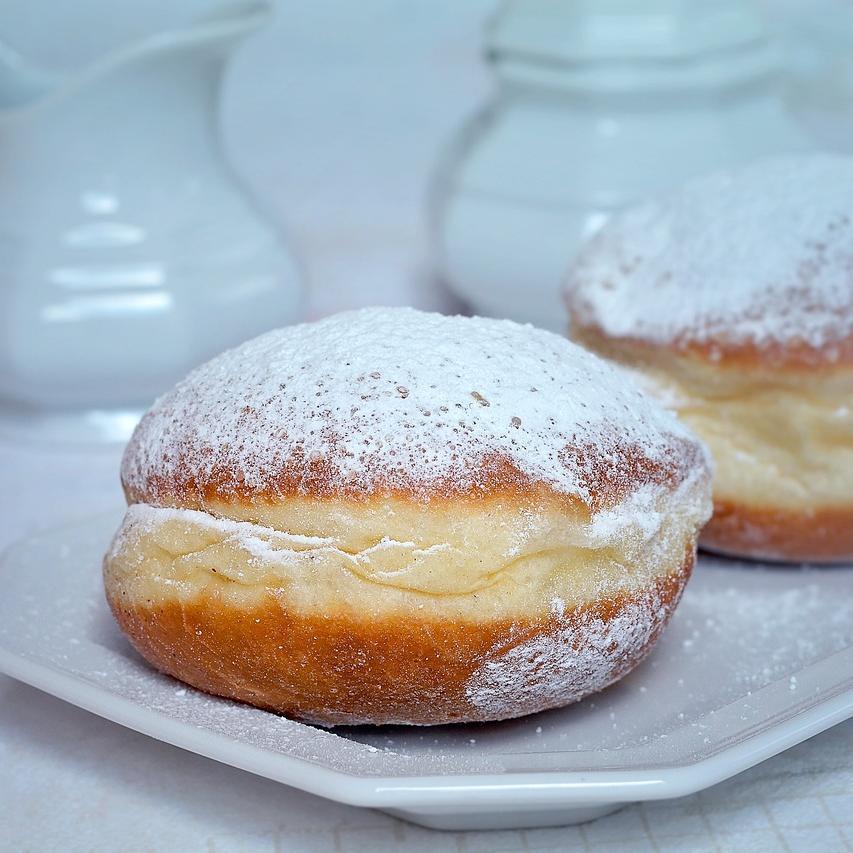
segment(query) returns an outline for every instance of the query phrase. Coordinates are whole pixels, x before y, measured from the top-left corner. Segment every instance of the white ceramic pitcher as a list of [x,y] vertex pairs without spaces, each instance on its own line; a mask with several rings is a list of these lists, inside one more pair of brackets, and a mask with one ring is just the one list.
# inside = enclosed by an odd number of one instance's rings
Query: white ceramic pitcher
[[259,212],[223,158],[217,122],[219,85],[226,60],[237,42],[266,22],[271,11],[267,3],[250,3],[189,20],[151,16],[126,28],[135,40],[115,45],[80,67],[58,71],[36,66],[7,45],[0,45],[0,402],[3,427],[32,436],[122,438],[134,421],[134,414],[195,364],[265,329],[298,319],[302,293],[298,272],[276,229]]
[[479,313],[510,317],[563,331],[567,320],[560,296],[560,283],[579,245],[616,209],[664,190],[696,174],[782,152],[816,147],[785,109],[779,54],[752,0],[506,0],[486,32],[486,57],[497,79],[496,98],[461,129],[438,170],[431,203],[433,250],[438,270],[448,284]]

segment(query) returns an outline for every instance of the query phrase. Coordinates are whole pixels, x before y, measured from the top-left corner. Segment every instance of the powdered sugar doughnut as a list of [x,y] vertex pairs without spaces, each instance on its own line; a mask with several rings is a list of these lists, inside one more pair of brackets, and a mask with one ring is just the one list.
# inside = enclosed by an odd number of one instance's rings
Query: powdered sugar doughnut
[[710,513],[709,467],[704,449],[675,419],[604,362],[556,335],[505,321],[431,315],[407,309],[369,309],[268,333],[203,365],[157,402],[139,425],[125,453],[121,477],[131,506],[105,560],[105,586],[113,612],[138,650],[156,667],[204,690],[319,723],[437,723],[508,718],[574,701],[618,679],[645,656],[676,604],[693,563],[697,531]]
[[781,158],[696,180],[668,196],[615,216],[582,252],[568,278],[566,293],[571,317],[572,337],[591,349],[629,367],[710,446],[716,463],[715,514],[700,540],[710,548],[734,554],[784,560],[836,561],[853,558],[853,159],[826,155]]

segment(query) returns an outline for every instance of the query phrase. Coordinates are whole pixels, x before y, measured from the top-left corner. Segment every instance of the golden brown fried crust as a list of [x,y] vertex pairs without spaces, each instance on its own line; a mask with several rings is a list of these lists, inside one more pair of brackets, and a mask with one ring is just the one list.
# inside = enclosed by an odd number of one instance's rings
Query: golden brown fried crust
[[[248,486],[231,468],[216,468],[201,478],[198,473],[200,460],[183,459],[179,453],[172,474],[152,474],[140,485],[123,476],[122,483],[128,502],[206,510],[212,504],[237,501],[277,503],[296,496],[323,499],[343,497],[357,501],[368,501],[390,497],[430,503],[448,500],[481,500],[485,497],[517,498],[526,502],[542,494],[561,501],[566,507],[584,507],[593,512],[615,506],[629,494],[645,484],[666,485],[674,489],[699,466],[705,464],[701,448],[688,438],[672,437],[673,453],[664,461],[651,460],[640,445],[628,444],[614,432],[593,446],[567,445],[561,453],[563,463],[569,466],[581,466],[587,475],[584,485],[590,495],[588,500],[559,492],[523,473],[508,455],[493,453],[483,455],[467,479],[454,476],[423,482],[413,479],[405,469],[395,473],[393,478],[375,477],[370,492],[340,487],[335,476],[336,447],[333,441],[323,459],[306,459],[282,436],[280,465],[265,484]],[[136,443],[144,433],[147,423],[144,417],[125,450],[125,462],[134,460]]]
[[[376,487],[370,494],[329,489],[323,484],[308,480],[300,486],[286,479],[263,488],[246,489],[227,475],[214,481],[201,482],[190,475],[185,478],[154,478],[143,488],[135,488],[122,481],[127,504],[142,503],[155,506],[197,510],[219,516],[254,519],[251,508],[264,508],[287,504],[295,500],[335,503],[350,502],[357,506],[380,506],[392,501],[405,501],[432,510],[444,511],[447,507],[469,505],[480,507],[489,503],[515,507],[548,506],[575,514],[588,515],[586,507],[577,497],[559,493],[546,484],[529,481],[519,472],[515,481],[509,476],[497,476],[487,489],[471,489],[464,493],[437,482],[428,501],[422,500],[424,489],[410,490],[387,486],[378,479]],[[239,507],[239,513],[228,512],[229,507]]]
[[761,509],[724,501],[714,501],[714,516],[700,535],[700,546],[715,552],[758,559],[809,562],[846,562],[853,559],[853,507],[823,508],[810,513],[771,509]]
[[701,342],[684,337],[668,343],[659,343],[631,337],[612,338],[598,326],[584,324],[572,319],[569,338],[597,353],[626,362],[641,360],[660,361],[660,353],[670,351],[674,356],[691,358],[724,368],[786,370],[807,373],[818,370],[853,366],[853,335],[820,347],[803,340],[763,343],[759,346],[752,342],[732,342],[721,337]]
[[605,599],[561,615],[547,613],[536,621],[475,623],[444,620],[381,619],[338,614],[319,615],[293,612],[270,591],[264,604],[250,609],[234,607],[211,595],[202,595],[189,603],[143,604],[125,599],[121,590],[107,587],[107,598],[117,621],[142,656],[160,670],[206,692],[244,702],[294,718],[324,724],[384,724],[388,723],[437,724],[510,718],[547,709],[559,703],[536,692],[500,715],[474,706],[466,694],[466,686],[476,669],[499,648],[501,655],[523,642],[573,627],[582,631],[590,615],[609,621],[646,599],[655,621],[648,639],[638,647],[626,645],[625,655],[617,655],[604,683],[611,683],[632,669],[647,655],[676,606],[692,568],[695,555],[690,550],[681,569],[663,577],[636,595]]

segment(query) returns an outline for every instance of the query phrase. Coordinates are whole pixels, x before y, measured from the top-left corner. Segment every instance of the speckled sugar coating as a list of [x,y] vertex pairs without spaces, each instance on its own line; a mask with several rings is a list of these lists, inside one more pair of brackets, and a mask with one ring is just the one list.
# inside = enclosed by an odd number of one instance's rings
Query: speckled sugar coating
[[508,321],[444,316],[397,308],[378,308],[340,314],[322,321],[273,331],[222,355],[199,368],[157,402],[139,426],[125,455],[121,476],[131,498],[163,505],[188,492],[219,495],[370,494],[383,490],[402,491],[420,498],[490,489],[509,479],[514,485],[541,483],[596,510],[613,506],[630,491],[651,482],[669,491],[706,460],[696,440],[672,417],[601,360],[556,335]]
[[792,344],[811,349],[824,361],[837,360],[853,336],[853,158],[825,155],[780,158],[701,178],[670,194],[615,216],[581,253],[567,280],[566,295],[575,324],[600,328],[610,338],[628,338],[659,344],[718,344],[722,347],[748,345],[761,350]]
[[603,689],[618,679],[644,656],[673,612],[678,599],[666,594],[659,588],[654,588],[628,602],[605,617],[593,610],[575,613],[565,620],[564,603],[559,598],[552,601],[552,610],[558,627],[553,631],[536,635],[515,645],[504,640],[505,653],[490,654],[473,673],[466,686],[466,695],[473,705],[491,717],[500,718],[512,713],[512,709],[536,704],[546,708],[569,704]]

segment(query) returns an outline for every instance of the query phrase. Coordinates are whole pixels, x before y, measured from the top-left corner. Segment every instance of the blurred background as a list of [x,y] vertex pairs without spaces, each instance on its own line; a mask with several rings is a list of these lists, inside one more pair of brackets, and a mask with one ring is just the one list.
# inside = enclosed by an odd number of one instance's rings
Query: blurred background
[[75,441],[123,440],[147,403],[196,363],[271,326],[368,304],[409,304],[432,310],[485,312],[564,329],[558,282],[577,247],[614,209],[673,185],[695,173],[784,151],[823,148],[853,151],[853,4],[848,0],[646,0],[475,0],[402,3],[386,0],[222,4],[209,0],[110,4],[97,0],[68,4],[5,0],[0,5],[0,175],[0,252],[7,275],[0,291],[0,430],[12,439]]

